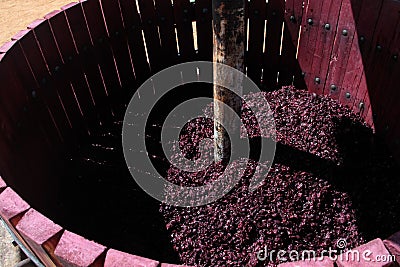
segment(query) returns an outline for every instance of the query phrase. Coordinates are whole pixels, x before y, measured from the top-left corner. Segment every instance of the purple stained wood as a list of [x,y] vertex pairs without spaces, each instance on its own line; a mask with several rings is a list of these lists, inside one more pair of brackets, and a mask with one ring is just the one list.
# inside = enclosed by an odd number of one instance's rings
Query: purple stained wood
[[123,21],[118,1],[100,0],[101,4],[102,10],[108,33],[110,39],[110,43],[113,51],[113,55],[116,63],[120,80],[122,86],[124,91],[120,96],[123,97],[126,92],[135,84],[135,80],[133,68],[131,61],[131,56],[126,37],[126,33],[124,30]]
[[101,74],[93,50],[93,41],[91,40],[84,16],[82,7],[78,2],[74,5],[70,5],[64,12],[72,34],[73,39],[78,49],[81,58],[80,65],[85,75],[93,99],[95,111],[97,114],[103,125],[110,125],[112,122],[112,113],[107,94],[107,90],[102,80]]
[[213,42],[212,17],[212,0],[197,0],[195,3],[195,9],[196,27],[198,48],[198,52],[199,60],[212,61]]
[[[30,87],[29,90],[33,91],[37,91],[36,96],[42,96],[51,114],[52,119],[56,125],[60,137],[64,133],[68,133],[70,128],[69,119],[64,110],[63,105],[59,97],[57,90],[46,90],[50,84],[54,77],[50,73],[47,62],[45,60],[36,39],[34,32],[30,30],[19,42],[34,77],[36,83],[35,86]],[[48,23],[44,21],[41,23]]]
[[189,0],[175,0],[173,8],[174,10],[174,14],[177,32],[177,37],[179,45],[180,55],[179,62],[185,62],[193,60],[195,55],[194,45],[193,30],[192,25],[193,15],[191,5]]
[[[269,0],[267,7],[267,23],[265,44],[265,52],[263,68],[264,68],[263,77],[263,82],[267,90],[272,90],[277,88],[277,79],[281,56],[280,56],[281,39],[283,20],[284,22],[284,16],[285,0]],[[249,17],[253,15],[249,13]],[[250,42],[252,41],[250,38]]]
[[177,43],[175,31],[175,25],[174,12],[171,1],[160,0],[156,0],[155,3],[156,13],[158,20],[160,36],[161,46],[163,53],[165,57],[162,63],[163,66],[172,66],[178,62],[178,58]]
[[248,37],[250,41],[248,47],[247,57],[246,59],[249,63],[247,67],[247,74],[249,78],[253,80],[256,84],[260,84],[262,77],[263,53],[263,47],[265,35],[265,21],[266,17],[267,5],[265,0],[254,0],[250,1],[248,9],[249,15],[249,35]]
[[107,91],[110,106],[113,110],[119,110],[120,101],[117,96],[121,92],[121,88],[117,71],[117,67],[115,63],[113,55],[108,38],[108,34],[103,20],[98,18],[102,18],[102,14],[100,5],[98,1],[81,1],[81,2],[90,36],[94,46],[94,55],[95,59],[99,65],[103,83]]
[[163,56],[162,55],[161,44],[158,32],[157,24],[157,19],[156,15],[155,8],[153,1],[139,0],[138,3],[141,16],[142,28],[145,39],[145,42],[150,63],[152,73],[155,73],[161,69]]
[[[300,26],[302,21],[303,15],[303,0],[287,0],[285,4],[284,28],[284,32],[282,44],[282,53],[280,70],[279,79],[279,85],[291,85],[295,80],[295,86],[302,87],[302,86],[298,80],[302,79],[301,74],[301,70],[298,63],[296,58],[298,42]],[[295,79],[293,79],[295,75]]]
[[130,50],[135,76],[136,82],[139,83],[143,82],[149,77],[150,73],[150,68],[149,63],[146,56],[144,43],[142,35],[141,27],[141,23],[139,15],[137,11],[136,2],[131,0],[119,0],[122,15],[124,23],[124,27],[127,34],[127,38],[128,44]]

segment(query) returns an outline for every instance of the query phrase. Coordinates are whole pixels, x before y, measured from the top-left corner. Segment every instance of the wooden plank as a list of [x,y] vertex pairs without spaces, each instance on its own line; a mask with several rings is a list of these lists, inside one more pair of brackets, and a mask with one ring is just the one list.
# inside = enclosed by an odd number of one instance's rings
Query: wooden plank
[[112,51],[109,42],[104,20],[100,19],[102,16],[100,5],[98,1],[81,1],[82,6],[91,38],[94,44],[94,52],[95,58],[99,65],[103,82],[106,88],[109,102],[113,110],[114,116],[120,109],[120,100],[117,98],[118,94],[121,90],[121,85],[120,85],[117,71]]
[[[355,63],[351,61],[352,66],[348,66],[350,57],[356,58],[356,56],[351,54],[354,39],[357,43],[356,24],[356,16],[359,11],[354,9],[352,6],[351,0],[343,0],[338,23],[336,36],[330,58],[329,69],[324,88],[324,94],[330,95],[331,98],[338,100],[344,104],[351,105],[355,95],[356,95],[355,88],[342,84],[347,71],[351,72],[353,67],[355,67]],[[343,86],[346,86],[346,90],[344,90]]]
[[147,51],[151,69],[152,73],[155,73],[161,69],[162,65],[162,60],[163,56],[161,52],[161,45],[158,32],[158,28],[156,24],[157,20],[155,9],[153,1],[143,0],[138,0],[139,8],[142,20],[143,29]]
[[[287,0],[285,7],[284,28],[284,32],[282,46],[282,55],[279,78],[279,85],[289,85],[293,83],[294,76],[302,79],[301,74],[301,70],[298,63],[296,58],[300,26],[303,18],[303,0]],[[300,83],[297,84],[297,86],[301,87]]]
[[[57,127],[59,134],[65,137],[64,133],[68,135],[71,131],[69,115],[67,116],[64,108],[66,105],[61,102],[61,98],[65,95],[59,95],[57,88],[58,88],[56,82],[59,80],[52,76],[48,68],[48,64],[44,59],[34,33],[33,30],[27,34],[19,42],[33,74],[38,86],[36,95],[42,97],[43,97],[53,120]],[[43,19],[39,23],[47,23]],[[31,24],[31,29],[35,26]]]
[[55,256],[62,265],[63,266],[101,266],[102,255],[105,251],[106,247],[89,240],[85,239],[84,238],[66,230],[63,234],[54,252]]
[[195,53],[194,46],[192,23],[193,18],[191,10],[191,5],[189,0],[174,0],[174,5],[173,7],[177,32],[178,41],[180,50],[180,62],[186,62],[194,60]]
[[[92,95],[91,89],[88,84],[85,75],[81,66],[80,58],[78,52],[78,50],[71,34],[69,26],[64,12],[61,12],[56,15],[48,18],[48,24],[50,25],[52,36],[50,32],[45,36],[37,38],[41,41],[41,45],[45,45],[50,42],[55,44],[64,63],[63,69],[60,73],[65,76],[65,81],[71,83],[74,95],[80,112],[84,119],[84,125],[86,125],[88,131],[92,132],[98,130],[99,125]],[[56,59],[55,64],[60,64],[60,59]],[[53,67],[51,71],[56,71]]]
[[267,8],[267,21],[266,38],[265,42],[266,46],[265,48],[263,80],[268,91],[277,88],[277,77],[280,64],[280,49],[281,43],[282,27],[284,19],[285,0],[269,0]]
[[[380,92],[382,84],[386,78],[387,72],[386,66],[391,59],[391,55],[388,49],[396,33],[397,28],[395,27],[398,23],[399,15],[392,0],[385,0],[383,3],[381,14],[376,27],[372,43],[372,48],[370,51],[370,60],[368,64],[372,64],[367,70],[366,75],[368,86],[368,92],[370,100],[370,106],[369,108],[373,115],[377,113],[381,105],[380,100]],[[376,118],[372,118],[374,123],[382,118],[374,117]],[[367,121],[371,121],[371,118],[367,118]],[[393,27],[388,27],[388,25],[393,25]]]
[[[35,42],[36,39],[42,52],[44,59],[46,62],[48,70],[51,76],[50,80],[46,81],[46,77],[41,82],[39,79],[40,86],[44,86],[46,90],[51,90],[48,88],[53,88],[57,95],[52,95],[54,97],[60,98],[60,105],[66,114],[68,121],[68,127],[59,130],[66,142],[74,142],[71,126],[77,129],[85,128],[82,115],[78,112],[78,106],[68,81],[64,79],[62,74],[63,70],[63,61],[59,53],[58,48],[55,42],[51,31],[50,26],[46,20],[41,20],[39,25],[32,24],[28,27],[32,29],[35,39],[29,39]],[[26,44],[27,48],[29,45],[27,42]]]
[[374,0],[363,0],[363,2],[357,24],[357,31],[360,50],[363,60],[364,68],[363,73],[360,77],[360,80],[355,82],[357,88],[357,94],[356,99],[361,99],[360,103],[364,103],[364,108],[360,109],[360,114],[366,119],[370,105],[368,89],[367,81],[365,75],[368,70],[371,66],[370,57],[370,51],[372,48],[372,41],[375,30],[379,17],[382,8],[383,0],[376,1]]
[[260,84],[262,77],[261,78],[263,63],[263,48],[265,33],[264,31],[266,15],[266,0],[254,0],[249,3],[249,34],[248,38],[251,40],[248,46],[247,59],[249,63],[247,67],[247,74],[249,78],[253,80],[256,84]]
[[118,1],[110,0],[102,0],[100,1],[102,8],[102,10],[106,25],[115,61],[117,66],[118,72],[122,87],[123,87],[123,91],[127,91],[135,85],[135,79],[129,50],[120,10]]
[[213,43],[213,38],[212,33],[213,35],[212,22],[212,0],[197,0],[195,3],[196,31],[197,30],[198,55],[199,60],[208,61],[212,61]]
[[103,82],[99,68],[94,55],[93,46],[94,45],[90,37],[84,16],[82,7],[78,2],[64,11],[67,18],[67,21],[72,33],[72,36],[77,47],[81,58],[80,62],[93,97],[96,113],[102,124],[108,125],[112,123],[112,117],[111,108],[108,101],[107,91]]
[[[399,55],[400,53],[400,31],[398,30],[400,26],[400,19],[397,15],[397,21],[391,21],[394,29],[396,29],[392,38],[388,46],[388,51],[390,58],[385,66],[385,75],[379,84],[380,86],[376,101],[379,105],[377,111],[378,123],[377,128],[385,129],[384,131],[392,132],[397,124],[398,116],[400,113],[400,109],[398,105],[398,98],[400,97],[400,93],[398,89],[398,85],[400,73]],[[400,12],[400,3],[395,1],[391,1],[390,8],[391,12],[395,14]]]
[[[335,61],[336,59],[332,54],[334,44],[335,36],[339,38],[343,32],[338,27],[339,14],[342,4],[342,0],[338,1],[331,1],[323,1],[321,11],[319,15],[319,21],[314,22],[318,24],[317,35],[315,43],[315,47],[312,60],[311,71],[312,76],[320,78],[320,82],[316,82],[315,77],[313,81],[310,76],[308,76],[309,90],[321,94],[323,93],[328,94],[324,90],[325,85],[327,82],[327,76],[329,72],[329,67],[330,61]],[[329,23],[330,29],[325,28],[326,23]]]
[[138,13],[135,1],[131,0],[119,0],[119,1],[124,22],[124,26],[127,33],[128,43],[132,57],[132,61],[134,69],[136,81],[139,84],[145,81],[150,75],[150,68],[149,63],[147,60],[145,48],[142,34],[140,17]]
[[[9,79],[1,78],[4,88],[13,88],[13,92],[18,93],[20,100],[26,100],[25,107],[27,119],[33,124],[33,133],[37,129],[41,129],[38,134],[42,136],[49,146],[58,144],[62,141],[63,137],[61,137],[57,127],[51,116],[40,91],[37,90],[38,85],[19,43],[18,43],[8,55],[8,62],[3,62],[2,66],[6,67],[6,75]],[[11,105],[13,109],[18,108],[25,109],[9,99],[10,97],[4,97],[4,106]],[[17,116],[17,113],[11,112],[12,113]]]
[[178,63],[178,58],[177,43],[175,31],[174,20],[174,13],[171,1],[159,0],[155,0],[156,13],[158,20],[159,29],[160,35],[161,45],[164,56],[164,62],[162,62],[164,67],[168,67]]
[[[303,73],[304,79],[307,88],[311,91],[315,88],[315,74],[312,73],[312,63],[313,61],[315,48],[317,43],[316,42],[321,25],[320,19],[322,10],[323,1],[315,0],[310,0],[308,4],[305,8],[305,13],[302,20],[302,26],[301,31],[300,42],[298,52],[298,61]],[[321,83],[321,80],[318,82]],[[317,78],[321,79],[320,77]]]
[[[359,82],[364,74],[364,68],[365,70],[361,49],[360,36],[358,32],[358,25],[365,6],[367,0],[360,0],[351,2],[353,11],[354,24],[350,26],[354,28],[354,35],[349,54],[348,55],[348,61],[345,68],[342,84],[338,85],[342,90],[339,98],[340,102],[352,108],[355,113],[361,112],[365,107],[364,99],[359,97]],[[348,92],[350,93],[350,97],[346,94]]]
[[[11,186],[16,185],[19,177],[29,174],[32,170],[32,160],[28,160],[31,151],[24,152],[19,149],[22,143],[27,141],[23,139],[28,137],[28,140],[36,139],[38,144],[43,145],[43,150],[37,153],[39,155],[48,148],[47,137],[43,132],[40,124],[34,124],[38,121],[30,116],[37,116],[37,114],[31,114],[27,96],[24,91],[18,78],[16,77],[17,71],[14,67],[14,50],[19,50],[18,43],[1,59],[0,68],[0,79],[2,82],[0,89],[0,127],[1,171],[1,175],[7,178]],[[57,130],[55,132],[55,138],[60,141]],[[21,162],[25,162],[24,169],[20,167]],[[56,129],[53,124],[54,131]]]

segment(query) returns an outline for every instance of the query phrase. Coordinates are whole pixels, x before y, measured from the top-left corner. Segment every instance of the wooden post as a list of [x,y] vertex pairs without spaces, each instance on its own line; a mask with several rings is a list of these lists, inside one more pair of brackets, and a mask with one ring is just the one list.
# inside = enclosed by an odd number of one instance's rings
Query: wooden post
[[[215,63],[222,63],[238,70],[244,73],[244,54],[245,48],[244,44],[245,36],[245,19],[244,14],[245,0],[213,0],[213,29],[214,37],[213,41],[214,83],[214,156],[216,162],[224,161],[228,161],[232,151],[231,144],[232,140],[240,137],[240,121],[227,112],[226,108],[221,103],[221,102],[232,108],[236,113],[240,115],[242,106],[241,98],[236,94],[240,94],[243,90],[243,79],[242,75],[227,73]],[[223,87],[216,85],[218,83],[229,84],[231,91]],[[225,130],[219,122],[225,126]]]

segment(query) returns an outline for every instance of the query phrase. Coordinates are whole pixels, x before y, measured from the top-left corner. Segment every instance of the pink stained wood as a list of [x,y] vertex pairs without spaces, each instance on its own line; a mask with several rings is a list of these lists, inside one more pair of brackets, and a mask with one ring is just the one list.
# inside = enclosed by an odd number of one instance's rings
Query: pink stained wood
[[129,254],[119,251],[112,249],[110,249],[107,253],[106,259],[105,260],[104,267],[128,267],[132,266],[139,267],[158,267],[160,263],[157,261],[134,255]]
[[[336,36],[330,58],[329,69],[324,89],[324,93],[331,96],[331,98],[338,100],[345,104],[351,105],[351,101],[354,99],[355,93],[352,87],[344,89],[343,80],[348,68],[354,67],[356,63],[349,59],[357,56],[350,53],[353,51],[358,54],[360,52],[352,50],[353,42],[357,42],[356,25],[356,19],[358,11],[353,9],[351,0],[343,0],[338,23]],[[332,89],[336,87],[336,90]]]
[[[315,46],[312,57],[311,70],[311,75],[306,76],[306,82],[308,79],[308,89],[312,92],[320,94],[327,94],[324,90],[325,84],[327,84],[327,77],[330,71],[329,66],[330,62],[336,60],[332,52],[334,44],[335,36],[337,37],[341,36],[342,31],[338,27],[339,13],[341,9],[343,0],[337,1],[322,1],[322,6],[319,14],[317,15],[318,19],[315,23],[317,35],[315,41]],[[330,25],[330,29],[325,28],[327,23]],[[321,80],[317,83],[316,81],[317,76]]]
[[56,266],[58,262],[57,261],[54,256],[54,250],[57,244],[62,231],[62,228],[35,210],[31,208],[28,212],[27,211],[15,227],[21,235],[35,253],[46,266]]
[[316,83],[315,79],[319,78],[319,84],[324,82],[321,77],[317,77],[312,72],[312,64],[316,45],[316,41],[318,36],[318,32],[322,26],[320,19],[323,1],[311,0],[305,5],[303,18],[301,24],[301,30],[299,47],[298,52],[298,62],[303,73],[305,82],[307,89],[311,91],[315,91]]
[[69,231],[65,231],[62,236],[54,252],[56,258],[60,261],[63,266],[68,267],[74,267],[78,266],[80,267],[95,266],[96,262],[104,252],[106,248],[105,247],[94,242],[86,239]]
[[0,190],[1,190],[5,189],[7,185],[6,184],[4,180],[3,180],[1,176],[0,177]]
[[29,204],[24,201],[17,193],[10,188],[6,188],[0,195],[0,215],[5,219],[10,221],[10,220],[18,215],[22,214],[30,208]]

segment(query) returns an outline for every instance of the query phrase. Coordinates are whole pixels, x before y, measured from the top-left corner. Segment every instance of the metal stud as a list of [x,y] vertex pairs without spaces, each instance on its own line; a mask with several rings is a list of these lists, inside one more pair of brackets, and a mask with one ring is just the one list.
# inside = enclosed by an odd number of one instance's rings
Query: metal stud
[[58,72],[60,70],[60,66],[56,66],[54,69],[55,72]]
[[276,11],[273,11],[272,14],[272,16],[276,16]]
[[327,22],[324,26],[325,30],[330,30],[331,29],[331,25],[328,23]]
[[377,45],[376,49],[378,50],[376,51],[381,51],[382,50],[382,46],[381,45]]
[[257,15],[259,14],[259,10],[254,10],[254,14]]
[[186,15],[188,13],[188,9],[184,9],[183,11]]
[[344,36],[348,36],[348,30],[344,29],[342,32],[343,37]]
[[366,39],[364,36],[360,36],[359,40],[360,40],[361,43],[364,43]]
[[36,98],[37,96],[37,94],[35,90],[32,90],[31,94],[33,98]]
[[351,96],[351,95],[348,91],[345,96],[348,100]]
[[304,73],[303,71],[301,74],[302,77],[305,77],[306,75],[305,71]]
[[207,8],[203,8],[202,13],[205,14],[209,11],[208,10]]
[[396,54],[392,56],[393,60],[397,61],[398,59],[398,54]]
[[47,81],[46,78],[42,78],[41,82],[43,86],[44,85],[48,82]]
[[316,77],[315,79],[315,83],[320,84],[321,80],[319,77]]
[[313,19],[311,18],[310,17],[307,21],[307,22],[309,25],[313,25]]
[[337,86],[334,84],[333,83],[330,87],[332,91],[336,91],[337,90]]
[[359,105],[359,109],[362,110],[363,110],[365,106],[364,102],[360,102]]
[[161,21],[165,21],[166,19],[163,15],[160,19]]
[[296,20],[294,15],[293,15],[292,16],[291,15],[289,19],[291,22],[295,22]]
[[116,35],[117,37],[120,35],[119,31],[116,31],[115,33],[115,37]]

